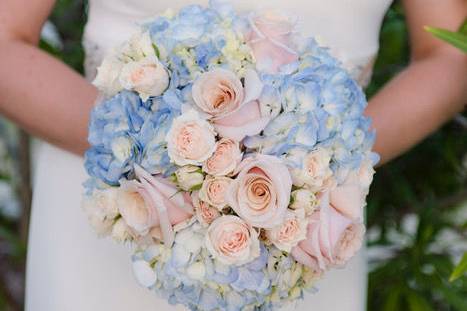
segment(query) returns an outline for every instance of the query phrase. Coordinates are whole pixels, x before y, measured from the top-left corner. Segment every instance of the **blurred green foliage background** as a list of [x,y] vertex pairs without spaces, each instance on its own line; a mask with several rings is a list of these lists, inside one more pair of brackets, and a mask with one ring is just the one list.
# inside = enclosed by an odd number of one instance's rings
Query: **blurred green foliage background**
[[[408,153],[389,164],[378,169],[368,200],[368,249],[369,261],[368,310],[467,310],[467,278],[463,275],[453,282],[449,282],[449,276],[467,248],[467,122],[465,116],[460,115]],[[23,180],[28,177],[24,143],[24,135],[5,120],[0,120],[0,127],[0,257],[0,310],[22,310],[24,293],[24,269],[26,250],[25,230],[29,213],[27,195],[28,183]],[[40,47],[53,54],[82,73],[84,55],[81,45],[81,38],[86,17],[86,3],[81,0],[58,0]],[[403,9],[396,0],[386,15],[381,31],[379,56],[377,60],[372,81],[366,91],[370,98],[390,79],[408,64],[410,50]]]

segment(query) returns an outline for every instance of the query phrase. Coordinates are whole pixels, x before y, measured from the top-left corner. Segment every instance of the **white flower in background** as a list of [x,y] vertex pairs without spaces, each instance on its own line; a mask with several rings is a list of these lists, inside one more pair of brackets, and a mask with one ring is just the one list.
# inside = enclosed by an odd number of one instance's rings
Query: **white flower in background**
[[213,257],[217,259],[222,263],[229,265],[242,265],[251,261],[258,257],[260,254],[260,245],[257,232],[239,217],[231,215],[228,215],[217,218],[209,227],[206,236],[206,247]]
[[220,210],[227,206],[226,195],[227,191],[229,187],[232,182],[231,178],[219,176],[220,177],[207,176],[203,183],[201,188],[199,194],[200,199],[213,206]]
[[292,203],[289,207],[295,210],[302,209],[307,213],[305,214],[311,214],[315,209],[318,204],[318,200],[314,193],[309,190],[305,189],[300,189],[293,191],[291,194],[292,199]]
[[204,176],[201,171],[199,167],[192,165],[187,165],[181,167],[175,171],[176,184],[184,191],[191,191],[199,187],[203,184]]
[[104,190],[97,190],[90,196],[84,196],[82,203],[82,207],[87,215],[92,226],[99,235],[106,235],[110,233],[116,218],[119,214],[117,203],[118,188],[109,188]]
[[292,248],[296,246],[298,243],[306,238],[308,221],[305,217],[305,212],[302,208],[297,210],[287,210],[284,221],[282,224],[272,228],[273,229],[266,230],[266,234],[269,240],[279,249],[283,251],[290,252]]
[[214,129],[210,123],[200,117],[200,116],[195,110],[191,110],[174,119],[172,126],[166,137],[168,152],[171,161],[180,166],[191,164],[200,166],[212,155],[216,148],[215,134]]
[[317,148],[304,156],[302,162],[301,168],[295,168],[291,170],[294,185],[300,187],[305,187],[315,192],[321,191],[332,184],[332,171],[330,168],[330,164],[331,156],[328,150],[323,148]]

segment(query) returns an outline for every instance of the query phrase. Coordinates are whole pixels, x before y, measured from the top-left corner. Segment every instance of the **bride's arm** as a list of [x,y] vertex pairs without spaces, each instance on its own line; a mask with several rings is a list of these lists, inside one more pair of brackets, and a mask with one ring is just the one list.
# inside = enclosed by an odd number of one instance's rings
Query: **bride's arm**
[[40,38],[40,31],[54,4],[54,0],[0,0],[0,114],[4,115],[18,124],[34,135],[42,138],[52,143],[79,154],[83,153],[87,145],[87,123],[89,111],[97,95],[96,89],[78,74],[61,62],[38,49],[37,45]]
[[467,102],[467,57],[456,49],[434,38],[423,30],[423,26],[427,25],[455,30],[460,26],[467,13],[467,2],[463,0],[405,0],[404,4],[410,33],[412,60],[409,66],[386,86],[371,100],[366,113],[373,118],[377,134],[375,150],[380,153],[383,163],[399,155],[424,138],[462,109]]

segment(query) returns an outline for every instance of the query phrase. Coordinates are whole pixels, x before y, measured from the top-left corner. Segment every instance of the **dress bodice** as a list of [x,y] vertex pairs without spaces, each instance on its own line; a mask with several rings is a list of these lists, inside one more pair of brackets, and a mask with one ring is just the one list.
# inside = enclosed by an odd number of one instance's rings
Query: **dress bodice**
[[[392,0],[328,0],[324,1],[308,0],[230,0],[239,11],[262,9],[277,9],[297,17],[297,29],[304,35],[316,37],[323,44],[331,48],[332,53],[341,60],[354,77],[364,86],[371,73],[372,64],[378,49],[379,33],[381,24],[384,14]],[[84,44],[87,56],[86,63],[86,76],[90,79],[94,78],[96,68],[100,63],[106,52],[126,39],[133,33],[137,31],[138,23],[147,19],[170,8],[176,10],[186,5],[196,3],[206,5],[209,0],[172,0],[168,1],[154,0],[89,0],[88,22],[85,29]]]

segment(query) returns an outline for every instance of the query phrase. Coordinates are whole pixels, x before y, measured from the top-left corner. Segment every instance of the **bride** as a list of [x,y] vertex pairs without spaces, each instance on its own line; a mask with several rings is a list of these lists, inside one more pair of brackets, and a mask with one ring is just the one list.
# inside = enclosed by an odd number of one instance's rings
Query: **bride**
[[[1,0],[0,6],[0,112],[33,134],[48,142],[40,144],[34,159],[35,173],[34,192],[27,272],[27,292],[26,311],[121,310],[183,310],[181,306],[174,307],[137,285],[131,274],[128,249],[110,242],[96,238],[79,206],[82,183],[85,177],[81,155],[87,147],[86,139],[88,114],[98,95],[96,90],[90,83],[95,74],[96,67],[109,49],[128,38],[136,29],[135,21],[145,19],[170,7],[176,9],[191,3],[207,3],[199,0],[90,0],[84,43],[87,55],[85,79],[57,60],[36,48],[41,28],[54,4],[54,0]],[[378,134],[375,149],[385,162],[395,157],[412,146],[462,109],[467,93],[467,59],[461,53],[426,34],[423,30],[424,24],[456,30],[467,12],[466,0],[405,0],[412,50],[412,62],[403,72],[371,100],[366,113],[373,118]],[[298,17],[300,31],[320,38],[323,44],[330,46],[335,56],[341,59],[351,74],[364,86],[371,73],[371,67],[378,49],[378,32],[385,12],[392,0],[231,0],[238,10],[246,10],[267,7],[287,12]],[[317,285],[318,293],[308,296],[295,306],[295,310],[365,310],[366,264],[363,251],[345,269],[332,272]]]

